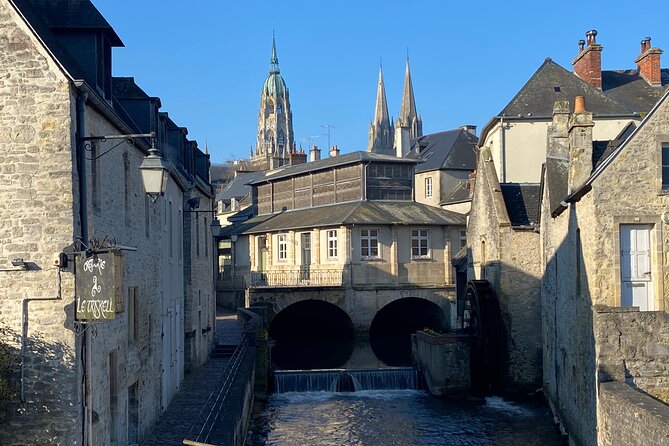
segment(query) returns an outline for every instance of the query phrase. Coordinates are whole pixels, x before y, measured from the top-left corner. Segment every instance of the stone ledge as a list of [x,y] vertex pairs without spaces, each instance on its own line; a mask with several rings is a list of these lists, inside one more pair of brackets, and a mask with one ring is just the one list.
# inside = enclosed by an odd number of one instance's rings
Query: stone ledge
[[[625,383],[618,381],[604,382],[599,385],[601,397],[609,396],[620,399],[627,403],[640,412],[644,412],[666,426],[667,428],[666,432],[669,432],[669,405],[646,394],[636,389]],[[638,417],[640,413],[634,413],[633,416]]]

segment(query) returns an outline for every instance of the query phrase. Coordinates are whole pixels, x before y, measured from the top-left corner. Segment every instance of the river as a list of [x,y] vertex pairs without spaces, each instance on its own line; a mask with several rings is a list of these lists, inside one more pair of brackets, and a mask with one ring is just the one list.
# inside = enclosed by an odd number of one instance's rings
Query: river
[[295,392],[272,395],[265,409],[255,415],[251,446],[341,446],[345,445],[366,446],[499,445],[554,446],[566,444],[554,425],[550,413],[540,398],[519,402],[508,401],[499,397],[488,397],[482,400],[452,400],[433,397],[421,390],[395,390],[346,392]]

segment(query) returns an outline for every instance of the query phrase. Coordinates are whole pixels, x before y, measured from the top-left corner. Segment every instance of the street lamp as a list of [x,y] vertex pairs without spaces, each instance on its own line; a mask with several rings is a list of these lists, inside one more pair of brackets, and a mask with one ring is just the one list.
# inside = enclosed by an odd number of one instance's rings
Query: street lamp
[[155,147],[153,137],[152,139],[152,145],[149,151],[149,155],[145,157],[139,167],[141,174],[145,192],[151,198],[154,203],[157,198],[165,193],[167,184],[168,172],[167,166],[164,160],[160,157],[159,152]]

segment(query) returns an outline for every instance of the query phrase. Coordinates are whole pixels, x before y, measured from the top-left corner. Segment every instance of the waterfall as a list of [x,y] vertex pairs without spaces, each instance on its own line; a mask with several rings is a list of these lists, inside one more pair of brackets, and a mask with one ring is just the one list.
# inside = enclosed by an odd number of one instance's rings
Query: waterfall
[[333,392],[342,391],[379,390],[394,390],[417,389],[417,370],[408,366],[400,368],[364,369],[338,369],[316,370],[300,370],[296,371],[278,370],[274,372],[274,389],[276,393],[327,391]]

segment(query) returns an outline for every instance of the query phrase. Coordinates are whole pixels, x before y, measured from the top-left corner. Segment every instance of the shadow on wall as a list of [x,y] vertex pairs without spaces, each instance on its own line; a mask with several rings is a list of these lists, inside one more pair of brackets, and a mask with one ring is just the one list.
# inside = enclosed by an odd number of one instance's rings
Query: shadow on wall
[[[4,399],[0,399],[0,444],[41,444],[47,436],[54,437],[59,429],[54,432],[54,427],[59,426],[63,430],[71,428],[64,421],[73,419],[79,416],[78,409],[70,403],[77,400],[77,383],[73,349],[60,342],[50,342],[40,334],[32,334],[27,338],[23,369],[23,386],[21,382],[21,334],[5,326],[0,326],[0,386],[6,385]],[[6,428],[11,425],[11,429]]]

